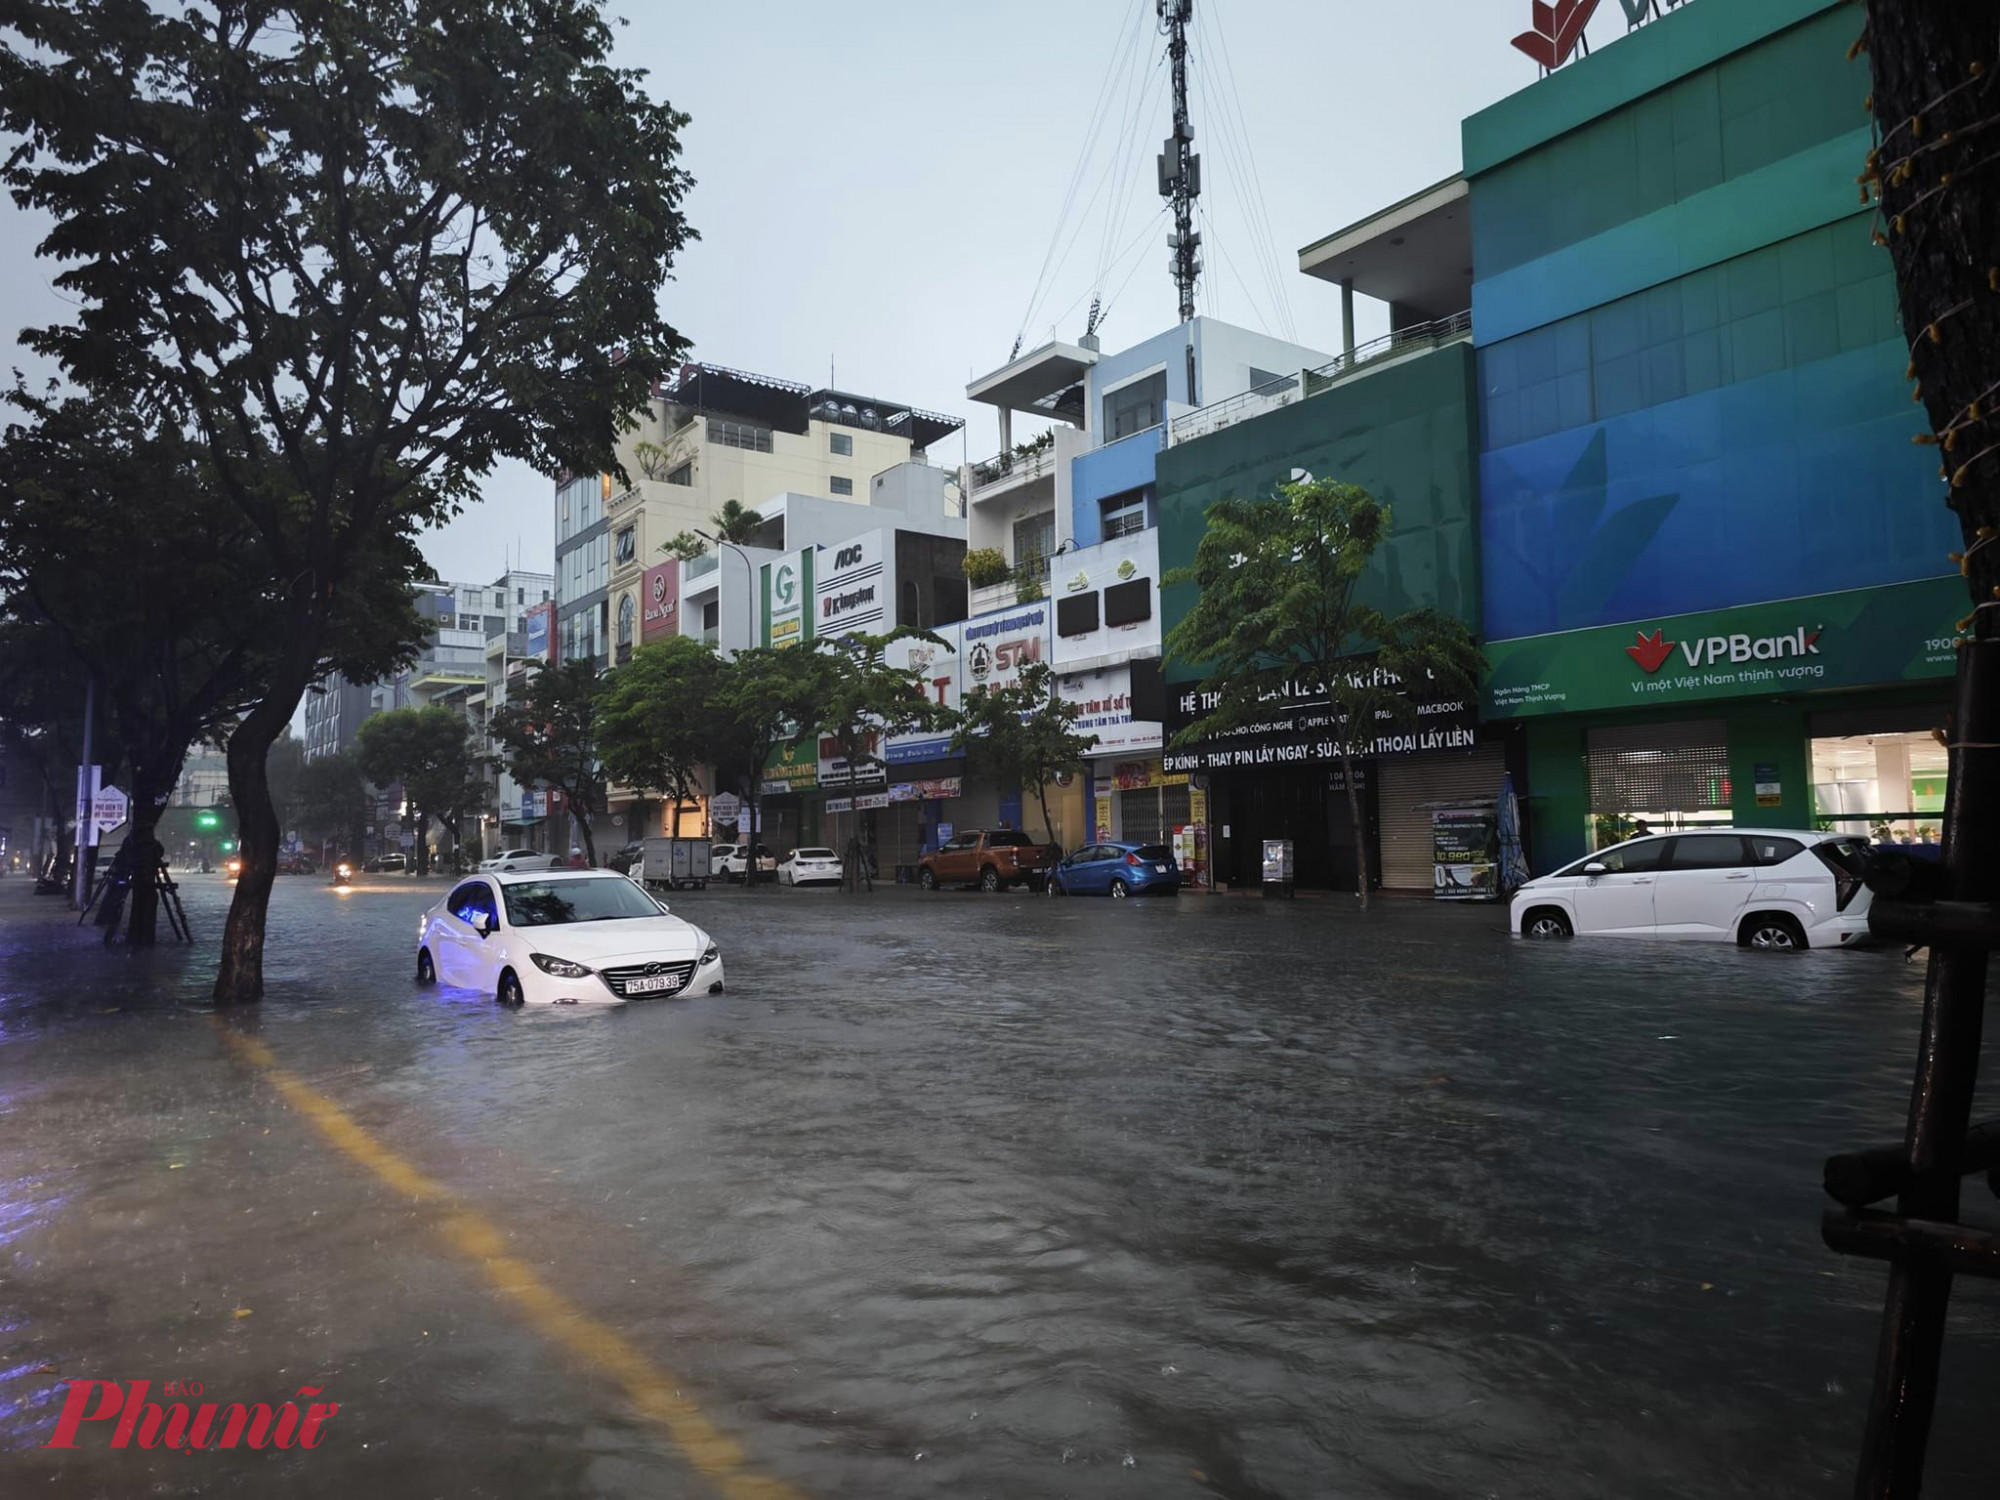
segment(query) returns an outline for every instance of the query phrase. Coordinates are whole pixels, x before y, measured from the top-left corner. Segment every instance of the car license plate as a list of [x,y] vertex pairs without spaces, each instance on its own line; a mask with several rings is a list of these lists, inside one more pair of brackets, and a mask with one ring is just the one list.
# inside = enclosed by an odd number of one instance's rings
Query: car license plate
[[1169,867],[1163,863],[1155,866],[1157,872],[1163,874],[1168,873]]
[[655,992],[670,989],[673,985],[673,976],[661,975],[659,976],[640,976],[627,981],[626,990],[627,994]]

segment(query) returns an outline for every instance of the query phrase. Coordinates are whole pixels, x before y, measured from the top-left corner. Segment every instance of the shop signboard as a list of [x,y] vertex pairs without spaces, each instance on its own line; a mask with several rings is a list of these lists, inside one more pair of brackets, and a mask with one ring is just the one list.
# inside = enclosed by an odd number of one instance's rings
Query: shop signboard
[[879,528],[820,551],[815,564],[819,571],[814,582],[815,635],[830,638],[852,633],[878,633],[884,630],[895,586],[885,563],[884,532]]
[[1765,696],[1943,678],[1953,674],[1957,621],[1968,609],[1963,581],[1956,576],[1489,643],[1485,711],[1490,718],[1653,706],[1728,697]]
[[837,737],[830,735],[817,736],[817,783],[823,788],[841,788],[882,782],[886,777],[883,738],[879,731],[868,731],[862,741],[859,756],[850,764]]
[[[1269,718],[1165,752],[1164,765],[1171,771],[1219,770],[1339,762],[1343,744],[1355,758],[1375,758],[1443,749],[1469,749],[1475,742],[1478,719],[1475,704],[1453,700],[1417,702],[1414,724],[1399,724],[1385,717],[1361,734],[1349,734],[1343,713],[1330,704],[1322,686],[1300,682],[1272,701]],[[1193,684],[1171,686],[1164,728],[1168,741],[1213,710],[1214,699]],[[1353,658],[1353,672],[1377,673],[1393,682],[1370,658]]]
[[885,791],[871,794],[860,794],[852,797],[830,798],[824,804],[824,811],[831,814],[881,809],[887,807],[891,799]]
[[1110,790],[1098,790],[1094,797],[1094,839],[1099,842],[1106,842],[1112,840],[1113,802]]
[[761,566],[761,643],[768,647],[787,648],[809,644],[814,637],[812,605],[814,594],[815,548],[808,547],[781,556]]
[[951,799],[962,795],[963,787],[962,777],[951,777],[915,780],[895,783],[888,788],[888,800],[893,803]]
[[761,790],[766,794],[779,794],[811,791],[819,786],[820,772],[816,741],[802,737],[784,740],[773,746],[764,769]]
[[1158,530],[1149,529],[1060,556],[1052,561],[1050,589],[1054,606],[1052,661],[1058,671],[1103,665],[1137,656],[1157,656],[1161,646]]
[[[962,663],[959,623],[933,627],[930,633],[939,637],[944,645],[908,637],[890,642],[884,651],[884,663],[914,671],[934,702],[955,712],[960,707],[959,674]],[[950,731],[925,731],[888,737],[885,755],[888,763],[896,766],[951,757]]]
[[641,592],[642,612],[640,639],[644,643],[678,634],[679,586],[680,562],[669,561],[647,568],[644,573]]
[[1110,768],[1108,778],[1110,785],[1118,791],[1146,790],[1158,787],[1186,785],[1190,779],[1187,772],[1167,772],[1158,758],[1115,762]]
[[1130,665],[1122,664],[1097,670],[1063,674],[1057,678],[1057,694],[1080,709],[1074,727],[1076,733],[1096,735],[1097,745],[1089,754],[1101,755],[1157,752],[1163,742],[1160,722],[1135,720],[1132,714]]
[[1024,669],[1032,663],[1050,661],[1049,636],[1052,612],[1048,600],[1016,606],[968,619],[959,626],[961,690],[964,694],[999,689],[1017,684]]
[[1496,808],[1488,807],[1440,808],[1433,810],[1434,896],[1437,900],[1490,901],[1499,898],[1499,847]]
[[742,802],[736,794],[727,792],[719,792],[710,799],[710,811],[712,820],[719,824],[733,824],[737,821],[742,809]]

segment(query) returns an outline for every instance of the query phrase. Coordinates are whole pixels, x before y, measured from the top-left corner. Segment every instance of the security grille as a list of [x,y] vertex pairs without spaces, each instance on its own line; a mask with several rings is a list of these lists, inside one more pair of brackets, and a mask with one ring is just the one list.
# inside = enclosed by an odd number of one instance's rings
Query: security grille
[[1725,722],[1707,720],[1590,729],[1587,744],[1591,812],[1598,814],[1726,811],[1732,803]]
[[[1434,885],[1434,805],[1461,799],[1471,803],[1497,798],[1506,768],[1502,745],[1495,743],[1475,746],[1470,752],[1441,752],[1411,757],[1385,757],[1376,763],[1379,768],[1378,814],[1380,879],[1386,889],[1432,890]],[[1337,788],[1330,794],[1341,826],[1348,818],[1344,791]]]

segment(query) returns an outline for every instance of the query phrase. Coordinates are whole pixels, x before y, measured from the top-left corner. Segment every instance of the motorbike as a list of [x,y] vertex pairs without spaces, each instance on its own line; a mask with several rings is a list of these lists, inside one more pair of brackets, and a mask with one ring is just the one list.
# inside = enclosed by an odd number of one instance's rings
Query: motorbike
[[354,864],[346,860],[340,860],[334,866],[331,884],[335,887],[351,886],[355,870]]

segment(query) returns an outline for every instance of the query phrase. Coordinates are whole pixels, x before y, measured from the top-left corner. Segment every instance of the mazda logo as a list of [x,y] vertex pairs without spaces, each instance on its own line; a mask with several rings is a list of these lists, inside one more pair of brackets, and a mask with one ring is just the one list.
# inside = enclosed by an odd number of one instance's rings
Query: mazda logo
[[648,975],[658,975],[666,973],[668,966],[662,963],[655,962],[648,965],[645,971]]

